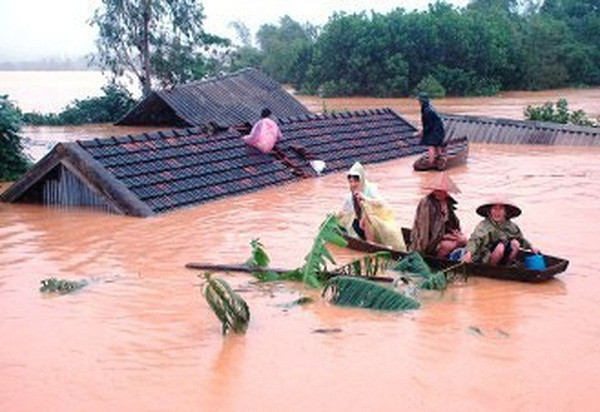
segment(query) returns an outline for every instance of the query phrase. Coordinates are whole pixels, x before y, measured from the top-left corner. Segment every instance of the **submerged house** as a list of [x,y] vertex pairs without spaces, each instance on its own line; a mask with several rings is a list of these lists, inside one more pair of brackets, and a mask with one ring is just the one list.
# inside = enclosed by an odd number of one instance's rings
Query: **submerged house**
[[193,128],[89,140],[58,144],[28,172],[1,195],[0,200],[5,202],[65,206],[89,206],[115,213],[138,216],[147,216],[228,196],[234,195],[317,175],[310,165],[311,160],[318,159],[326,162],[325,174],[347,169],[356,161],[374,163],[419,153],[425,150],[413,136],[415,128],[389,108],[363,111],[294,117],[278,120],[284,139],[277,144],[275,153],[265,154],[245,144],[236,130],[229,130],[211,134],[202,128]]
[[455,135],[468,136],[470,142],[481,143],[508,144],[562,145],[585,146],[600,146],[600,127],[582,126],[544,122],[461,115],[442,114],[442,118],[447,132]]
[[184,127],[211,125],[221,128],[245,124],[252,124],[259,120],[262,108],[269,107],[275,117],[287,117],[307,115],[311,112],[282,88],[280,84],[257,69],[247,68],[226,76],[176,86],[172,88],[152,92],[144,98],[120,120],[115,124],[120,125],[138,125]]

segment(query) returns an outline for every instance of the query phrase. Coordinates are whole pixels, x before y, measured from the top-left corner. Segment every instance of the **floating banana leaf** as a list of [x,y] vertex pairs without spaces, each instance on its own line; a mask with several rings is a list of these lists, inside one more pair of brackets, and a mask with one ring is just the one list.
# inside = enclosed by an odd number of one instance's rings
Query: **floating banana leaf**
[[347,243],[343,236],[339,223],[334,215],[330,214],[321,225],[319,232],[313,243],[311,250],[305,258],[305,264],[301,269],[303,282],[310,287],[318,288],[322,285],[318,277],[320,272],[327,272],[327,261],[335,265],[336,263],[333,257],[326,247],[326,243],[331,243],[342,247],[346,247]]
[[444,290],[448,287],[448,282],[446,276],[443,272],[437,272],[432,274],[428,278],[424,279],[418,284],[418,288],[428,290]]
[[432,273],[429,267],[418,252],[412,252],[401,259],[392,269],[393,270],[405,272],[409,272],[415,275],[423,278],[423,280],[416,286],[421,289],[432,290],[445,290],[448,285],[446,274],[443,272],[438,272]]
[[431,275],[431,271],[429,267],[422,257],[418,252],[412,252],[402,258],[392,269],[397,271],[408,272],[424,277]]
[[332,303],[342,306],[348,306],[391,311],[397,311],[417,309],[420,307],[419,302],[395,290],[380,285],[359,277],[351,276],[339,276],[333,278],[326,283],[322,295]]

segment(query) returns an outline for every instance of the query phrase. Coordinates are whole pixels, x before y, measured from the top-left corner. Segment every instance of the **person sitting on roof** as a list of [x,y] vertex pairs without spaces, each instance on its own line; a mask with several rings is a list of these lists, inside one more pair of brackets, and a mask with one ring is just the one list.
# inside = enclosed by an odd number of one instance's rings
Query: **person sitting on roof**
[[347,175],[350,192],[345,199],[341,210],[337,215],[340,222],[350,236],[387,246],[393,249],[402,251],[406,250],[399,228],[395,221],[393,212],[379,193],[377,187],[366,179],[366,173],[361,163],[357,162],[351,167]]
[[416,212],[413,227],[411,233],[410,250],[441,258],[447,258],[453,250],[466,246],[467,238],[462,234],[459,220],[455,213],[457,201],[448,193],[461,193],[457,186],[446,173],[441,172],[424,184],[423,188],[430,191],[419,203]]
[[253,127],[249,135],[246,135],[242,137],[245,143],[254,147],[265,153],[269,153],[275,145],[282,137],[282,135],[277,123],[269,118],[271,114],[271,110],[267,108],[264,108],[261,113],[261,119]]
[[430,99],[427,93],[421,91],[417,97],[421,106],[421,115],[422,129],[414,135],[421,138],[420,144],[428,147],[428,153],[429,163],[432,167],[438,158],[443,155],[443,150],[445,134],[445,131],[443,122],[438,114],[431,104]]
[[525,239],[519,227],[511,219],[521,214],[521,209],[500,197],[496,196],[488,202],[478,207],[475,211],[485,219],[479,223],[470,237],[467,244],[467,253],[462,257],[464,262],[475,262],[488,263],[493,265],[513,263],[520,248],[528,248],[534,253],[539,253],[538,249],[533,247],[530,242]]

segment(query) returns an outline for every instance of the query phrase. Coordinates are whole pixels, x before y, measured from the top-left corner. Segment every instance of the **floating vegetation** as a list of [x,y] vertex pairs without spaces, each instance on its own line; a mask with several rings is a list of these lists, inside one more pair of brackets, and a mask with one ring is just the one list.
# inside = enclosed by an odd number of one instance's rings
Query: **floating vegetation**
[[41,286],[39,290],[44,293],[55,293],[64,294],[68,293],[73,292],[87,286],[88,282],[85,280],[77,281],[73,281],[62,279],[53,278],[49,278],[41,281]]
[[245,333],[250,319],[250,312],[247,303],[231,288],[227,282],[219,278],[212,278],[210,273],[205,273],[204,276],[207,282],[204,287],[203,293],[206,300],[213,311],[222,324],[222,332],[224,336],[230,330],[238,334]]
[[278,305],[278,306],[282,307],[287,310],[296,306],[302,306],[314,302],[314,299],[310,297],[301,297],[289,303],[285,303]]
[[471,334],[479,336],[484,336],[484,332],[477,326],[469,326],[467,329]]
[[340,328],[320,328],[313,330],[312,333],[329,334],[337,333],[341,333],[343,330]]
[[418,252],[411,252],[411,253],[402,258],[392,269],[398,271],[405,272],[409,272],[414,275],[423,278],[417,286],[419,289],[432,290],[446,290],[448,283],[445,273],[440,271],[433,273],[422,257]]
[[[254,277],[262,281],[275,281],[279,280],[300,281],[304,283],[310,287],[317,288],[321,287],[321,282],[326,280],[335,274],[332,272],[328,272],[327,263],[336,264],[335,260],[325,245],[331,243],[341,247],[346,247],[347,243],[343,236],[339,223],[333,214],[330,214],[321,225],[318,233],[309,252],[306,256],[304,265],[298,268],[279,274],[267,268],[270,260],[263,245],[256,238],[250,242],[253,249],[252,256],[246,263],[251,266],[255,266],[260,269],[266,269],[253,272]],[[377,272],[378,267],[373,266],[377,263],[374,261],[362,264],[369,273]],[[353,271],[350,267],[347,271]],[[360,262],[355,265],[361,266]]]
[[329,243],[342,247],[347,246],[347,242],[344,238],[338,221],[333,214],[329,214],[323,223],[321,224],[319,232],[313,243],[312,247],[305,259],[305,264],[300,270],[302,274],[302,279],[305,284],[311,287],[318,288],[322,285],[319,279],[319,273],[327,271],[327,263],[329,262],[335,265],[336,263],[333,257],[325,245]]
[[348,306],[390,311],[397,311],[417,309],[421,306],[418,301],[395,290],[380,285],[363,278],[354,276],[339,276],[333,278],[327,282],[321,295],[332,303],[342,306]]
[[[252,254],[242,269],[249,271],[260,281],[278,281],[283,280],[300,281],[309,287],[318,288],[325,281],[322,296],[329,302],[338,305],[388,311],[414,310],[420,307],[417,290],[445,290],[449,283],[446,273],[460,268],[462,262],[443,271],[433,272],[419,253],[415,252],[409,254],[397,262],[392,261],[391,252],[383,251],[364,256],[340,267],[328,270],[327,264],[337,265],[327,246],[327,242],[342,247],[348,246],[339,223],[333,214],[329,214],[323,222],[302,267],[288,271],[281,269],[269,269],[270,259],[263,245],[258,238],[251,240]],[[206,281],[203,293],[210,307],[221,322],[224,336],[230,329],[235,333],[245,333],[250,319],[250,312],[247,304],[224,280],[210,277],[210,273],[204,273]],[[378,279],[387,280],[390,278],[380,278],[376,276],[388,269],[402,272],[409,275],[401,276],[390,288],[373,282]],[[312,302],[313,298],[303,297],[292,302],[281,305],[287,309]],[[407,289],[407,293],[397,289],[400,282]],[[321,331],[316,329],[315,333],[330,333]]]
[[252,255],[246,262],[247,265],[258,270],[252,272],[253,277],[254,275],[259,280],[265,282],[281,280],[281,276],[275,272],[268,270],[260,270],[268,268],[270,262],[270,258],[267,253],[262,243],[256,238],[251,241],[250,244],[252,248]]
[[250,244],[252,248],[252,254],[246,263],[247,265],[256,267],[261,268],[267,268],[270,262],[270,258],[266,252],[263,244],[259,240],[258,238],[251,240]]
[[291,303],[291,305],[304,305],[315,302],[314,301],[314,299],[310,297],[300,297]]
[[364,256],[336,269],[335,272],[341,274],[339,275],[353,276],[374,277],[388,269],[394,262],[391,257],[391,253],[386,251],[382,251]]

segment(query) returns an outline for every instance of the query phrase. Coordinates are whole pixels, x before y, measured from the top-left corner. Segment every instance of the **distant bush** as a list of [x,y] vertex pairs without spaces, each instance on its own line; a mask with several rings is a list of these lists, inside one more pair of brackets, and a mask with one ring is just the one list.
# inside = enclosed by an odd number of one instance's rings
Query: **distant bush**
[[352,96],[355,92],[355,87],[351,84],[343,79],[336,80],[338,81],[330,80],[325,82],[321,85],[320,90],[320,96],[325,97]]
[[471,87],[469,91],[469,95],[478,96],[493,96],[497,94],[501,89],[500,83],[496,80],[484,77],[482,78],[477,78],[472,81]]
[[125,115],[133,106],[135,102],[129,91],[122,87],[115,84],[109,84],[102,87],[103,96],[89,98],[81,100],[76,100],[65,108],[61,113],[54,113],[44,114],[37,112],[31,112],[23,114],[23,122],[32,125],[76,125],[83,124],[115,122]]
[[457,96],[491,96],[497,94],[501,89],[501,85],[498,80],[491,79],[486,77],[478,77],[475,71],[470,70],[468,71],[458,68],[450,68],[439,64],[434,73],[435,79],[439,79],[440,84],[442,85],[448,95]]
[[568,103],[566,99],[559,99],[556,104],[552,102],[547,102],[540,106],[535,106],[529,105],[524,112],[525,117],[529,120],[553,122],[555,123],[566,124],[568,123],[577,125],[588,126],[599,126],[588,118],[584,111],[580,110],[570,112],[568,108]]
[[414,96],[421,92],[427,93],[430,97],[434,98],[445,97],[446,93],[445,89],[434,76],[428,75],[421,80],[413,90]]
[[14,180],[21,176],[27,169],[30,163],[26,156],[24,155],[20,135],[19,137],[21,115],[19,111],[5,94],[0,97],[0,180]]

